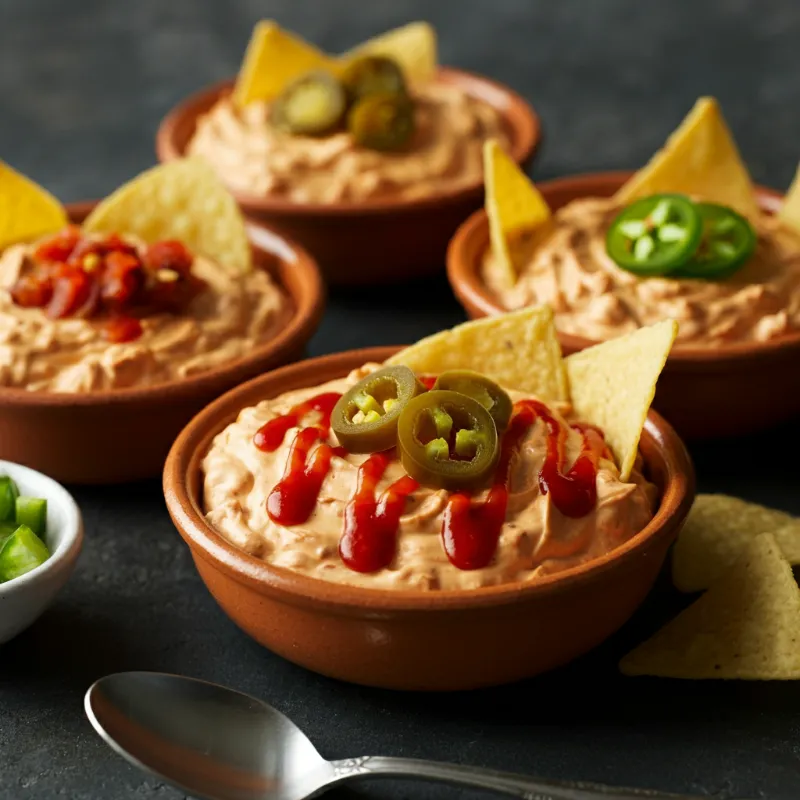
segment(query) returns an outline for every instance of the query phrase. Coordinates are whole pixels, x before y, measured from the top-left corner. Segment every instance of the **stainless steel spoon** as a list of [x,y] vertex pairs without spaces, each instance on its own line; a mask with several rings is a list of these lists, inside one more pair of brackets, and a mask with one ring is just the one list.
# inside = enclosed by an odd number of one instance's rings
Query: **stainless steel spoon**
[[359,778],[392,777],[423,779],[479,788],[529,800],[702,800],[698,797],[580,783],[548,781],[497,771],[404,758],[363,757],[330,762],[323,759],[303,732],[281,713],[262,701],[218,685],[179,676],[158,673],[132,672],[110,675],[96,682],[85,695],[85,711],[96,731],[117,752],[138,767],[204,800],[307,800],[336,785]]

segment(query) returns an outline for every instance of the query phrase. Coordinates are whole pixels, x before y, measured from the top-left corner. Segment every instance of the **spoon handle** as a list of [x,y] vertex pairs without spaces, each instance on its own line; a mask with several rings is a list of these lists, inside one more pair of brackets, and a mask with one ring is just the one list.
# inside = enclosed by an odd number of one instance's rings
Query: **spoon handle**
[[703,800],[698,797],[637,789],[615,788],[593,783],[548,781],[521,775],[473,767],[422,760],[386,757],[364,757],[330,762],[334,769],[333,783],[372,777],[398,777],[436,781],[488,790],[528,800]]

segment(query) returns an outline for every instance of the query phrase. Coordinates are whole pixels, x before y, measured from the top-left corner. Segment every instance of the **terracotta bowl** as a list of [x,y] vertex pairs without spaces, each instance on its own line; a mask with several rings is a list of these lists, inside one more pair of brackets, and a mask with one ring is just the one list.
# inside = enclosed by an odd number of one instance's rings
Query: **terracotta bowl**
[[[248,356],[187,379],[146,388],[100,391],[79,395],[0,388],[0,458],[21,463],[45,473],[62,482],[99,484],[130,481],[160,474],[170,445],[186,422],[202,407],[229,389],[269,369],[301,357],[304,347],[318,326],[324,306],[324,289],[317,265],[303,248],[257,224],[247,225],[257,265],[267,269],[291,299],[294,311],[290,320],[275,338],[254,349]],[[91,202],[68,205],[71,220],[79,224],[95,205]]]
[[[732,344],[713,349],[678,345],[674,347],[659,382],[655,406],[685,438],[698,439],[740,435],[754,432],[800,415],[800,332],[767,342]],[[463,223],[450,243],[447,259],[448,278],[458,299],[472,318],[502,313],[503,309],[480,275],[481,258],[489,246],[489,230],[485,210],[475,213]],[[631,172],[613,172],[575,176],[536,184],[552,208],[557,209],[578,198],[611,196],[630,176]],[[763,187],[756,187],[761,208],[771,213],[780,207],[783,195]],[[564,354],[568,354],[597,343],[586,338],[562,333],[559,337]]]
[[694,496],[694,475],[690,458],[673,429],[658,414],[650,413],[641,445],[648,475],[661,489],[661,503],[652,521],[629,542],[598,560],[527,585],[515,584],[459,592],[387,591],[337,585],[270,565],[232,546],[205,521],[202,509],[201,462],[214,436],[235,420],[241,409],[293,389],[303,388],[342,376],[367,361],[383,361],[398,349],[391,346],[342,353],[305,361],[262,376],[226,394],[199,414],[183,431],[170,452],[164,471],[164,491],[170,516],[190,548],[199,573],[218,603],[237,625],[263,645],[294,662],[325,675],[365,685],[412,690],[460,690],[515,681],[561,665],[591,649],[620,627],[631,615],[649,591],[688,512]]
[[[233,192],[247,215],[302,242],[319,261],[328,281],[339,284],[377,284],[412,278],[439,270],[444,259],[448,241],[460,223],[483,202],[483,179],[465,186],[420,199],[385,199],[355,203],[302,204],[282,199]],[[511,139],[511,152],[517,163],[528,164],[541,140],[539,118],[531,106],[521,97],[506,87],[482,77],[452,68],[441,68],[437,80],[460,87],[499,109],[504,116]],[[193,95],[174,108],[161,123],[156,138],[156,151],[160,160],[165,161],[181,157],[194,131],[198,116],[208,111],[220,97],[231,90],[232,81],[226,81]]]

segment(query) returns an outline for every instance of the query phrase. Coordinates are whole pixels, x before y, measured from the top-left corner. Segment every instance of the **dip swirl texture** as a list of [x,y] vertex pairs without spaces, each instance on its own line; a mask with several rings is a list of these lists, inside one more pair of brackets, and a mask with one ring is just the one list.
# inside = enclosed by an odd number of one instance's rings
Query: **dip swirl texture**
[[590,198],[573,201],[554,215],[553,228],[542,241],[530,242],[523,257],[520,275],[512,289],[505,286],[492,252],[485,252],[482,264],[483,279],[505,309],[517,309],[528,305],[549,304],[555,312],[556,325],[561,332],[603,341],[671,317],[679,322],[678,343],[702,347],[715,347],[734,342],[763,342],[800,329],[800,235],[766,214],[755,226],[758,237],[757,249],[746,265],[726,280],[712,281],[658,277],[643,279],[618,267],[606,252],[605,234],[620,209],[611,199]]
[[228,96],[224,97],[205,115],[199,118],[194,136],[188,146],[188,154],[203,156],[232,190],[285,199],[300,203],[356,202],[380,198],[418,198],[479,181],[483,173],[482,148],[484,140],[495,137],[506,147],[508,139],[500,112],[487,103],[470,96],[460,88],[435,82],[414,88],[416,131],[408,146],[400,152],[385,153],[358,147],[347,132],[342,132],[319,138],[287,134],[276,129],[269,124],[269,103],[255,102],[239,111]]
[[[545,457],[545,428],[539,421],[530,428],[511,464],[508,508],[494,559],[486,568],[464,571],[450,563],[443,549],[441,538],[442,518],[450,492],[420,487],[410,495],[400,522],[396,555],[389,568],[373,573],[357,573],[344,566],[337,547],[342,533],[345,507],[356,489],[357,468],[368,456],[349,454],[333,458],[314,511],[306,523],[287,527],[273,523],[267,512],[267,496],[283,475],[297,427],[288,431],[280,448],[268,453],[253,446],[253,435],[267,422],[312,396],[326,392],[342,393],[378,365],[366,365],[345,378],[316,387],[294,391],[243,410],[236,421],[218,435],[203,460],[205,510],[209,523],[234,545],[274,565],[331,582],[383,589],[460,590],[529,580],[597,558],[628,540],[651,520],[656,490],[636,470],[629,483],[621,483],[615,463],[601,458],[597,472],[597,505],[591,513],[578,519],[564,517],[553,505],[550,495],[540,492],[538,474]],[[398,460],[391,463],[378,486],[379,492],[405,474]],[[571,430],[565,443],[568,464],[579,455],[583,438]],[[568,406],[552,410],[559,421],[570,420]],[[510,393],[515,400],[524,397],[518,392]]]

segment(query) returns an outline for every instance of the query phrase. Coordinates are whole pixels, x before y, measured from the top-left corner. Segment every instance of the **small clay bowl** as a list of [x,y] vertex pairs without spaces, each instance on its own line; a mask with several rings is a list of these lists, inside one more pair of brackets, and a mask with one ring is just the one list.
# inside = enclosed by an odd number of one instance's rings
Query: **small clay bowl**
[[[714,348],[700,348],[678,344],[673,349],[658,384],[655,406],[687,440],[741,435],[758,431],[800,415],[800,371],[796,368],[800,355],[800,332],[762,343],[733,343]],[[471,318],[503,313],[503,309],[480,275],[481,260],[489,245],[489,229],[485,210],[479,210],[463,223],[450,243],[447,258],[448,277],[455,294]],[[536,184],[554,211],[579,198],[612,196],[630,176],[631,172],[612,172],[573,176]],[[757,187],[758,200],[764,212],[773,213],[781,206],[782,194],[768,188]],[[584,337],[559,333],[563,353],[569,354],[597,343]]]
[[386,591],[334,584],[269,565],[232,545],[209,525],[203,515],[201,462],[214,436],[236,419],[241,409],[290,390],[309,387],[342,376],[366,362],[382,362],[398,348],[380,347],[341,353],[305,361],[271,372],[231,391],[202,411],[179,436],[167,460],[164,473],[164,492],[170,516],[190,548],[197,569],[213,596],[231,619],[258,642],[293,662],[325,675],[360,684],[407,690],[461,690],[516,681],[559,666],[590,650],[621,626],[633,613],[649,591],[694,499],[694,474],[690,458],[673,429],[657,413],[650,413],[641,443],[648,477],[658,485],[661,499],[653,520],[626,544],[592,562],[528,584],[517,583],[466,591]]
[[[311,256],[300,246],[262,226],[250,223],[247,228],[257,266],[268,270],[293,303],[293,315],[276,336],[241,358],[190,378],[145,388],[120,389],[78,394],[39,392],[0,387],[0,458],[24,464],[65,483],[101,484],[123,482],[160,475],[169,447],[183,426],[206,404],[229,389],[269,369],[297,359],[320,322],[324,304],[324,289],[319,270]],[[93,201],[66,206],[71,220],[80,224],[95,205]]]
[[[484,191],[482,178],[470,184],[420,199],[383,199],[354,203],[299,203],[283,199],[233,192],[247,216],[285,233],[303,244],[318,260],[329,282],[339,284],[376,284],[408,279],[439,271],[444,260],[448,241],[460,223],[482,203]],[[508,88],[486,78],[451,68],[441,68],[436,80],[459,87],[499,109],[504,116],[511,141],[511,155],[519,163],[527,166],[540,142],[540,123],[536,112],[524,99]],[[182,157],[195,129],[197,117],[206,112],[225,94],[230,92],[234,82],[226,81],[191,96],[167,114],[156,133],[156,153],[162,162]]]

